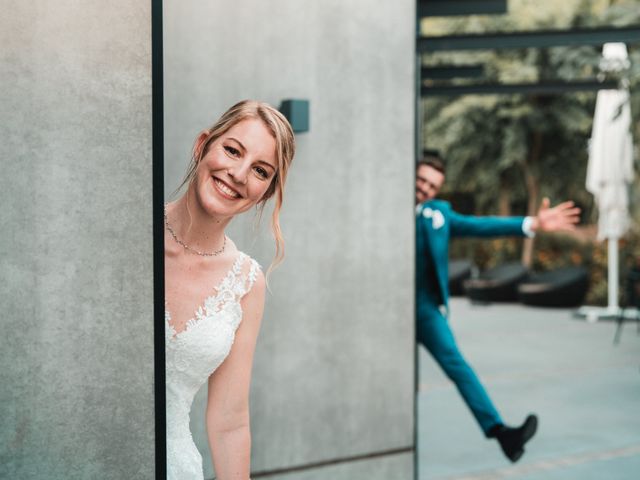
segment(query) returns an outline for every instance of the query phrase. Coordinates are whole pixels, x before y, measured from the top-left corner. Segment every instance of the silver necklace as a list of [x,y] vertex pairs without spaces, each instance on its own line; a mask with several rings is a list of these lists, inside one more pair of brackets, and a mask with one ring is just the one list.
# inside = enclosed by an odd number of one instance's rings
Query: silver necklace
[[189,246],[179,239],[174,231],[168,221],[167,212],[167,207],[165,204],[164,209],[164,217],[165,225],[175,241],[179,244],[184,248],[198,255],[206,257],[213,256],[217,256],[224,252],[226,244],[226,235],[224,235],[223,240],[223,244],[221,248],[213,252],[201,252]]

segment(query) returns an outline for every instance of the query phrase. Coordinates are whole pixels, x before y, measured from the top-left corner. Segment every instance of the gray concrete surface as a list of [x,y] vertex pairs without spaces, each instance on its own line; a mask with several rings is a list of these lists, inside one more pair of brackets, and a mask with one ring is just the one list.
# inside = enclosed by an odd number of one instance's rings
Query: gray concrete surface
[[[298,151],[288,182],[282,221],[286,242],[286,262],[271,276],[271,288],[256,356],[251,398],[254,471],[271,470],[410,446],[413,442],[414,367],[413,270],[414,243],[413,210],[414,56],[415,2],[405,0],[372,6],[365,0],[312,2],[281,0],[271,2],[225,1],[207,5],[198,2],[169,0],[165,6],[166,193],[175,188],[186,167],[196,134],[215,120],[226,108],[242,98],[257,98],[277,105],[285,98],[302,98],[310,100],[310,132],[297,135]],[[251,215],[232,226],[231,237],[267,269],[274,253],[266,211],[262,227],[254,233]],[[204,398],[202,394],[193,406],[192,427],[205,459],[207,476],[212,474],[202,421]],[[411,478],[410,462],[404,470],[396,478]]]
[[525,456],[517,464],[511,464],[503,457],[496,442],[485,439],[454,387],[443,375],[425,350],[420,348],[419,416],[419,480],[482,480],[507,478],[520,480],[637,479],[640,468],[640,418],[637,414],[640,397],[640,340],[635,325],[626,324],[620,345],[612,345],[615,324],[604,321],[593,324],[571,318],[569,310],[543,309],[507,304],[483,306],[471,305],[465,298],[452,301],[452,324],[462,350],[479,375],[507,423],[518,424],[532,410],[540,416],[539,432],[527,446]]
[[0,304],[3,312],[0,345],[0,479],[154,479],[153,328],[151,198],[151,134],[150,3],[46,1],[9,1],[3,2],[0,23],[0,76],[3,85],[0,97],[0,159]]
[[298,472],[294,472],[268,476],[260,476],[259,479],[274,480],[356,480],[360,479],[373,480],[408,479],[412,478],[403,475],[413,470],[414,457],[413,453],[401,453],[376,458],[364,459],[320,467]]

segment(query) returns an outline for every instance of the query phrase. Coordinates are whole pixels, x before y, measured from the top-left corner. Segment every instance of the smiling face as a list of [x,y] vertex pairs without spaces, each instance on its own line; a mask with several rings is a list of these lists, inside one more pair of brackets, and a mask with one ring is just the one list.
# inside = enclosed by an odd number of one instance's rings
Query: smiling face
[[416,204],[425,202],[434,199],[444,184],[445,176],[444,174],[431,166],[422,164],[420,164],[416,172]]
[[[276,140],[263,121],[257,118],[248,118],[237,123],[206,147],[206,152],[198,164],[194,181],[195,195],[201,207],[212,216],[228,218],[250,209],[263,198],[273,180],[277,170],[276,147]],[[196,143],[196,150],[202,150],[208,134],[203,132]]]

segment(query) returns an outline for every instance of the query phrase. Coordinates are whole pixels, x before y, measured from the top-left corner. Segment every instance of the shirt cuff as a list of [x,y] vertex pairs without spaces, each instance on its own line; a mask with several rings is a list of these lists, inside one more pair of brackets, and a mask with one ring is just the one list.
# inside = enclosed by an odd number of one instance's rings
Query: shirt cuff
[[522,223],[522,230],[525,236],[531,238],[535,237],[535,232],[531,229],[534,219],[534,218],[530,216],[526,216],[528,217],[525,217]]

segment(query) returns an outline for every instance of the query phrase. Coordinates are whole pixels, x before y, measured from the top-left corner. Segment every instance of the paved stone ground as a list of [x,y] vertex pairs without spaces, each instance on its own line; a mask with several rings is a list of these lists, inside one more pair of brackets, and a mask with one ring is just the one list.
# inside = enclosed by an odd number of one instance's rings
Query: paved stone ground
[[604,321],[589,323],[572,318],[569,310],[531,308],[513,304],[473,305],[463,298],[454,298],[451,305],[451,323],[463,353],[479,375],[505,421],[519,425],[529,412],[536,412],[540,420],[538,434],[527,444],[526,453],[518,463],[512,464],[503,456],[496,442],[485,439],[452,383],[442,373],[422,346],[419,350],[418,437],[419,480],[478,480],[501,479],[536,480],[640,480],[640,337],[633,323],[626,323],[620,344],[612,345],[615,323]]

